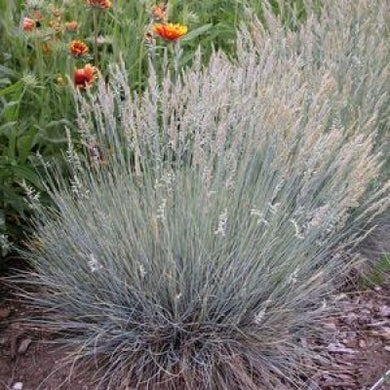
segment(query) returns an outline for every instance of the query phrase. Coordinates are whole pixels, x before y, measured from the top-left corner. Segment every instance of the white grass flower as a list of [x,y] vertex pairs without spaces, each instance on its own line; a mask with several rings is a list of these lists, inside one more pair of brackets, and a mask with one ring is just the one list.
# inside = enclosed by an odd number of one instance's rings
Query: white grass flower
[[254,319],[254,323],[257,325],[261,325],[262,322],[266,313],[266,311],[267,310],[263,309],[259,311],[256,315]]
[[89,256],[90,258],[87,263],[89,269],[92,273],[98,271],[102,269],[103,267],[98,261],[94,255],[94,254],[91,253]]
[[297,267],[291,274],[288,278],[288,281],[292,284],[298,283],[297,282],[298,274],[300,270],[300,268],[298,265]]
[[264,217],[264,212],[263,212],[258,209],[253,208],[251,209],[250,210],[250,215],[253,216],[258,217],[257,222],[258,226],[260,224],[268,225],[269,224],[268,222]]
[[8,236],[9,235],[4,234],[0,234],[0,245],[2,256],[4,256],[8,253],[13,246],[13,244],[9,241]]
[[141,279],[144,279],[146,275],[145,267],[141,264],[139,266],[139,271]]
[[223,237],[225,237],[228,218],[228,212],[226,207],[224,211],[219,217],[218,226],[216,230],[215,229],[214,234],[219,235],[220,235]]
[[292,219],[288,220],[293,224],[295,231],[295,237],[302,240],[304,239],[304,234],[303,236],[302,231],[300,227],[296,221],[297,220]]
[[164,221],[166,217],[166,211],[167,199],[165,198],[163,198],[160,203],[157,210],[156,215],[156,219],[159,220]]
[[19,183],[21,187],[22,187],[26,194],[27,199],[26,200],[27,203],[31,209],[38,209],[40,206],[40,193],[31,186],[27,185],[26,181],[24,180],[23,180]]

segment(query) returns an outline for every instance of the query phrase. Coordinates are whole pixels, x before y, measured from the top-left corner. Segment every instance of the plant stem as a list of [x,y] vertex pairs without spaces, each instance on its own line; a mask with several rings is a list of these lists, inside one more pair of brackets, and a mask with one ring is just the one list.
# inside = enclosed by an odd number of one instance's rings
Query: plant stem
[[40,39],[36,42],[35,43],[35,50],[37,62],[36,61],[37,72],[39,79],[39,80],[43,85],[44,75],[44,66],[43,53],[42,46],[44,43],[42,42],[44,41]]
[[173,61],[174,59],[174,77],[175,83],[177,82],[179,78],[180,62],[182,55],[182,51],[181,46],[179,38],[177,41],[173,43],[174,47],[173,52],[174,56]]
[[238,14],[238,9],[239,3],[238,5],[238,0],[236,0],[235,5],[234,21],[234,26],[235,30],[237,28]]
[[98,21],[97,12],[99,12],[99,10],[95,9],[92,10],[93,14],[93,20],[94,38],[94,58],[95,66],[98,66]]
[[140,45],[139,56],[138,61],[139,59],[138,66],[138,80],[139,92],[143,91],[142,90],[143,70],[143,64],[144,48],[144,44]]

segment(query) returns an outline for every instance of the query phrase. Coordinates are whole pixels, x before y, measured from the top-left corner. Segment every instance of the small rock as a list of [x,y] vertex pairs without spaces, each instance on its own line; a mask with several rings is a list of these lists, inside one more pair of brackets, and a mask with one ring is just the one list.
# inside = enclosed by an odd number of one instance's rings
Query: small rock
[[23,383],[21,382],[17,382],[13,385],[12,390],[22,390],[23,388]]
[[346,347],[340,343],[330,343],[327,348],[328,351],[330,352],[346,354],[353,354],[357,352],[357,351],[354,350]]
[[365,341],[362,339],[360,339],[358,343],[360,348],[364,349],[367,346]]
[[27,338],[20,343],[17,353],[18,351],[18,354],[22,354],[26,353],[26,352],[32,341],[31,339]]
[[337,329],[337,327],[335,323],[333,322],[328,322],[323,324],[324,328],[332,331],[336,331]]
[[390,317],[390,307],[386,305],[382,306],[381,307],[379,313],[380,316],[385,317]]
[[318,383],[312,380],[311,379],[306,388],[306,390],[320,390],[320,387]]
[[342,293],[337,295],[334,297],[335,302],[341,301],[346,299],[347,298],[349,297],[344,293]]
[[349,312],[344,321],[346,324],[351,325],[355,322],[358,317],[355,313],[351,312]]
[[356,339],[357,335],[358,334],[354,331],[347,331],[344,336],[345,336],[347,340]]
[[8,318],[11,312],[9,308],[0,308],[0,320],[2,320]]

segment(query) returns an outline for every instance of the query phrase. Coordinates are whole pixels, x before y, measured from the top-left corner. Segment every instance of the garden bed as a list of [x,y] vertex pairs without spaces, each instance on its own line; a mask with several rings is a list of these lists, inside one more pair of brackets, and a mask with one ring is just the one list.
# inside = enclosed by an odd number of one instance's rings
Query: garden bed
[[[0,54],[0,175],[3,184],[0,212],[0,252],[8,257],[27,235],[26,248],[17,252],[29,265],[11,264],[16,271],[0,289],[0,390],[92,389],[97,390],[315,390],[344,389],[383,390],[390,379],[390,281],[385,274],[390,270],[389,230],[390,184],[388,177],[389,84],[388,5],[382,1],[353,0],[324,2],[295,0],[242,2],[189,1],[184,8],[172,1],[120,2],[105,0],[65,1],[13,0],[0,8],[0,41],[7,50]],[[361,275],[372,275],[372,287],[363,287]],[[81,359],[72,363],[71,355]]]

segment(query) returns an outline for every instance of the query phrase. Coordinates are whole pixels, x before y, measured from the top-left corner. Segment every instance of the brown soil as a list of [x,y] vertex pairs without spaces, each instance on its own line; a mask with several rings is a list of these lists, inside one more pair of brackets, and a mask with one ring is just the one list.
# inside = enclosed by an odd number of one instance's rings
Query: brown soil
[[[321,375],[311,382],[306,390],[369,390],[390,368],[390,282],[387,287],[375,287],[362,292],[340,294],[334,298],[334,303],[343,311],[341,316],[329,319],[324,327],[332,332],[332,339],[320,342],[321,348],[329,352],[334,362],[330,367],[323,367]],[[28,316],[28,309],[17,302],[12,303],[0,298],[0,389],[9,390],[20,381],[23,385],[22,390],[96,390],[96,386],[92,384],[92,370],[77,373],[69,366],[64,366],[61,361],[66,355],[66,351],[50,343],[50,336],[38,333],[35,329],[25,327],[21,321]],[[390,390],[390,385],[384,384],[374,390]],[[0,287],[0,296],[4,296],[3,292]],[[21,350],[28,345],[26,352]]]

